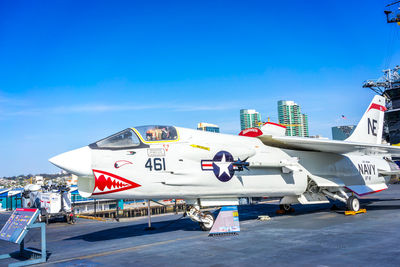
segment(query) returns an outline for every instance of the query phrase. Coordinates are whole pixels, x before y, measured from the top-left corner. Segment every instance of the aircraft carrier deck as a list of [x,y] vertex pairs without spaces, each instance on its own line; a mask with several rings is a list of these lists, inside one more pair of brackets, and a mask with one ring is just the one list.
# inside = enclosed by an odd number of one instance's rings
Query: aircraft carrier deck
[[[353,216],[345,216],[343,210],[330,210],[331,205],[303,206],[295,206],[296,211],[289,215],[276,215],[277,202],[239,207],[241,230],[238,236],[209,237],[207,232],[200,231],[198,226],[187,218],[178,219],[183,215],[161,215],[152,217],[156,231],[144,231],[147,224],[147,218],[124,219],[120,222],[110,221],[105,222],[79,219],[75,225],[60,223],[50,224],[47,228],[47,248],[50,255],[46,264],[52,266],[189,266],[197,265],[206,266],[245,266],[257,264],[275,266],[350,266],[400,266],[400,185],[392,185],[389,190],[362,198],[362,208],[367,208],[367,213]],[[39,247],[39,232],[32,229],[26,238],[26,247]],[[0,254],[14,252],[20,248],[16,245],[0,240]],[[10,213],[0,213],[0,226],[3,226]],[[271,221],[257,221],[258,215],[270,215]],[[14,259],[0,260],[0,267],[17,260]]]

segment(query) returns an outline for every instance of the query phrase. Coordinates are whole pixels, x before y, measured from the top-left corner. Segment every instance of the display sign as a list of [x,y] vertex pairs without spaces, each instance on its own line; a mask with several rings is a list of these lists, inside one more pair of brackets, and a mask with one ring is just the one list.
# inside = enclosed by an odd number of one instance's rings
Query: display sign
[[18,243],[22,240],[25,235],[28,226],[33,223],[36,219],[38,215],[39,211],[38,209],[17,208],[10,217],[6,223],[3,227],[0,232],[0,239],[11,242]]
[[239,217],[237,206],[226,206],[222,207],[216,220],[209,234],[211,235],[226,234],[236,234],[241,231],[240,230]]

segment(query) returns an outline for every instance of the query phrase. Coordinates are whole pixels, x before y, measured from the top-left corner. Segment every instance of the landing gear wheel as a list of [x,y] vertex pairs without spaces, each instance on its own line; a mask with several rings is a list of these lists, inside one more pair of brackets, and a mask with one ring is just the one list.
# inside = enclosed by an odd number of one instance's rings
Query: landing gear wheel
[[76,220],[74,215],[70,216],[70,224],[75,224]]
[[348,198],[347,203],[347,209],[350,211],[355,211],[355,212],[359,211],[360,207],[360,203],[358,199],[358,198],[354,197],[356,196],[352,196]]
[[202,214],[204,214],[204,218],[207,219],[207,222],[199,222],[199,224],[201,228],[203,231],[207,231],[211,230],[211,229],[213,225],[215,220],[214,216],[211,212],[207,211]]
[[73,214],[66,214],[68,215],[64,215],[66,216],[66,220],[68,224],[73,224],[75,223],[75,219]]
[[279,209],[284,211],[286,212],[290,212],[291,210],[291,205],[289,204],[280,204],[279,207]]

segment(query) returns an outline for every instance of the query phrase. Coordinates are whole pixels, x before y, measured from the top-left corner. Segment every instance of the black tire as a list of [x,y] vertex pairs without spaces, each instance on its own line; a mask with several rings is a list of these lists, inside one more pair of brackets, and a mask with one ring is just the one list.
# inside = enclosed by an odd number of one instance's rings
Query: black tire
[[44,215],[48,214],[47,213],[45,208],[41,208],[40,211],[40,215],[44,216]]
[[215,219],[214,215],[211,212],[207,211],[203,213],[204,215],[204,217],[208,217],[212,222],[213,223],[209,223],[199,222],[200,228],[201,226],[202,231],[210,231],[213,225],[214,225]]
[[360,207],[360,203],[358,199],[358,198],[354,197],[356,196],[352,196],[348,198],[347,203],[347,209],[350,211],[355,211],[355,212],[359,211]]
[[74,224],[75,222],[75,218],[73,214],[69,214],[65,215],[67,216],[67,223],[70,224]]
[[287,212],[291,211],[291,204],[280,204],[279,207],[279,209],[284,211]]

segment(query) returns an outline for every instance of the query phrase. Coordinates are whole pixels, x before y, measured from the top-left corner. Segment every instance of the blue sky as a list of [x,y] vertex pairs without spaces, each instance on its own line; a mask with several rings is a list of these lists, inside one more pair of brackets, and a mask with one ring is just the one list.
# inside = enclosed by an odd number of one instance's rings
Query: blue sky
[[[166,124],[194,128],[199,121],[219,124],[223,133],[237,134],[240,130],[239,113],[240,108],[253,108],[262,113],[263,119],[277,120],[277,100],[295,100],[309,116],[310,133],[331,137],[330,126],[357,123],[374,93],[361,87],[363,80],[380,77],[382,69],[400,63],[400,26],[386,23],[383,10],[388,1],[290,1],[29,1],[1,1],[0,9],[0,176],[59,171],[46,160],[54,155],[83,146],[127,127],[148,124]],[[339,119],[343,113],[348,120]]]

